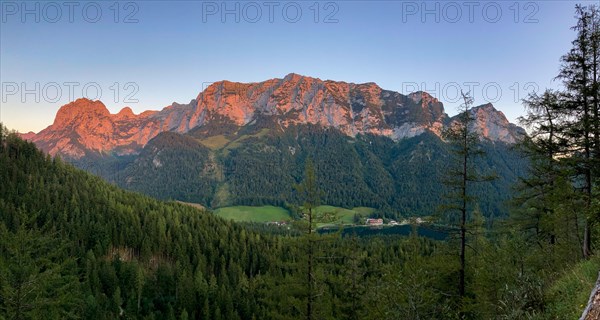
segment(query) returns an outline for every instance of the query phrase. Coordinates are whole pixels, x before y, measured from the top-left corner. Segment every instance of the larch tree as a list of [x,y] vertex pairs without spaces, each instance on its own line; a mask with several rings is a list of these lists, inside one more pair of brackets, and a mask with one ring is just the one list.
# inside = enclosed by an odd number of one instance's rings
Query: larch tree
[[456,121],[446,130],[443,133],[443,137],[449,144],[450,149],[453,156],[451,167],[447,173],[447,177],[444,183],[449,190],[446,195],[450,202],[443,206],[444,211],[451,213],[458,213],[458,225],[460,244],[459,255],[460,263],[458,289],[460,298],[464,300],[466,293],[466,258],[468,223],[469,212],[475,199],[472,188],[474,183],[493,180],[494,175],[483,175],[475,171],[475,158],[485,153],[478,147],[480,140],[475,128],[475,119],[472,112],[473,99],[469,94],[461,92],[463,103],[459,108],[459,114]]
[[320,204],[322,193],[317,184],[314,166],[312,159],[308,158],[306,162],[304,177],[302,183],[296,186],[299,196],[303,200],[302,213],[305,220],[305,232],[307,244],[306,247],[306,264],[307,269],[306,274],[306,319],[310,320],[314,319],[314,306],[316,297],[315,288],[315,245],[316,241],[315,237],[316,217],[316,209]]

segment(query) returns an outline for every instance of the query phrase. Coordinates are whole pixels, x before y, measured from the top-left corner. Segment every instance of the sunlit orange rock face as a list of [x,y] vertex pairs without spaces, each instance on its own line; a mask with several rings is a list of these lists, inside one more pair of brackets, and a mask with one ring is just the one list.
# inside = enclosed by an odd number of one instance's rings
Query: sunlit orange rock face
[[152,116],[157,112],[146,112],[136,116],[129,107],[125,108],[115,115],[111,114],[103,103],[99,101],[91,101],[87,99],[79,99],[60,108],[56,116],[53,124],[32,137],[30,139],[52,155],[60,154],[75,158],[83,157],[87,151],[105,153],[114,151],[120,154],[126,154],[135,152],[157,134],[162,131],[160,123],[152,121]]
[[[384,90],[373,83],[357,84],[318,79],[290,73],[282,79],[273,79],[257,83],[239,83],[224,81],[213,83],[188,104],[173,104],[159,111],[146,111],[136,116],[128,106],[116,114],[111,114],[102,102],[79,99],[60,108],[52,125],[35,135],[26,136],[50,154],[60,154],[73,158],[79,158],[90,152],[123,154],[136,153],[151,139],[161,132],[166,131],[184,133],[194,128],[211,123],[226,123],[239,127],[250,124],[263,116],[273,120],[273,126],[283,130],[290,125],[310,123],[335,128],[350,136],[362,133],[369,133],[387,136],[395,140],[416,136],[427,131],[440,135],[443,127],[452,121],[444,112],[443,104],[426,92],[416,92],[407,96],[393,91]],[[515,142],[514,129],[502,114],[489,105],[477,108],[477,128],[487,139]]]
[[493,140],[501,141],[509,143],[514,143],[518,141],[521,135],[525,133],[522,128],[510,123],[502,112],[495,109],[491,103],[471,109],[471,113],[474,120],[471,128],[470,129],[477,132],[481,136]]

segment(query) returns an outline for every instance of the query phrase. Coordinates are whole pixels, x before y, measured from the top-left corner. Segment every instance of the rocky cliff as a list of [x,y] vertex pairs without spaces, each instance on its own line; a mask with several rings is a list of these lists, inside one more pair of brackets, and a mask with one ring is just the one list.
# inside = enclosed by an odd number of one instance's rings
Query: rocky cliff
[[[47,152],[78,159],[89,153],[106,153],[125,154],[136,153],[152,138],[164,131],[184,133],[198,127],[217,128],[221,130],[232,130],[268,118],[271,125],[283,130],[290,125],[313,124],[336,128],[350,137],[363,132],[390,137],[395,140],[416,136],[428,131],[440,135],[443,128],[453,121],[444,111],[443,103],[425,92],[417,92],[406,95],[382,89],[374,83],[357,84],[313,78],[290,73],[282,79],[273,79],[256,83],[240,83],[225,81],[213,83],[188,104],[173,104],[159,111],[147,111],[137,115],[126,107],[116,114],[111,114],[102,102],[79,99],[60,108],[53,124],[35,135],[28,134],[26,138],[33,141]],[[474,128],[487,140],[514,143],[523,132],[521,128],[509,123],[505,116],[488,104],[471,109],[475,118]]]

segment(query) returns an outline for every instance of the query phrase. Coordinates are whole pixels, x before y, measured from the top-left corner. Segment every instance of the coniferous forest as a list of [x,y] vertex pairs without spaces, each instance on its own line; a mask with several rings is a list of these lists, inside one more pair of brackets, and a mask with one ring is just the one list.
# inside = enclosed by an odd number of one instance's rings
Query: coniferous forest
[[301,177],[299,185],[290,180],[294,196],[287,199],[302,207],[301,217],[288,228],[258,224],[240,224],[220,219],[210,212],[175,202],[163,202],[145,195],[124,190],[44,152],[0,125],[0,319],[317,319],[576,319],[581,315],[600,269],[600,64],[600,8],[577,6],[572,47],[561,59],[557,76],[563,89],[533,93],[523,102],[527,113],[520,119],[530,134],[516,146],[526,165],[509,201],[509,215],[490,223],[490,208],[482,205],[480,184],[495,180],[498,173],[483,171],[479,164],[487,158],[490,151],[470,129],[472,98],[464,92],[460,121],[443,133],[448,154],[446,176],[441,176],[435,187],[444,193],[437,226],[449,234],[444,242],[417,236],[416,229],[411,236],[364,236],[315,233],[316,223],[332,218],[312,210],[329,199],[322,191],[319,177],[324,175],[309,157],[297,170]]

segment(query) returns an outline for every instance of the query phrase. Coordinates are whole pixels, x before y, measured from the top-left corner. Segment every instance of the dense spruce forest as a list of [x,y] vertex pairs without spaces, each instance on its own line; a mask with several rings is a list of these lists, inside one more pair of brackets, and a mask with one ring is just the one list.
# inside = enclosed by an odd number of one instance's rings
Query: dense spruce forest
[[[449,151],[447,144],[431,132],[396,142],[387,137],[369,134],[350,137],[339,130],[312,125],[291,126],[282,131],[268,128],[277,127],[275,123],[260,123],[244,127],[245,131],[226,137],[233,142],[220,149],[211,149],[201,143],[206,137],[197,130],[187,134],[163,132],[149,142],[138,157],[93,156],[73,161],[76,166],[100,175],[126,189],[140,192],[162,200],[177,200],[196,203],[212,208],[239,205],[273,205],[289,208],[300,201],[293,186],[301,180],[306,159],[312,158],[319,173],[317,178],[324,192],[322,203],[348,208],[363,206],[377,208],[378,216],[393,219],[436,214],[443,198],[444,190],[439,184],[448,168]],[[501,178],[481,185],[478,191],[480,204],[487,217],[507,217],[509,210],[508,202],[514,194],[513,186],[526,171],[527,159],[509,144],[482,140],[482,146],[487,152],[487,157],[475,160],[480,171],[494,171]]]
[[[556,241],[552,244],[541,239],[539,234],[523,231],[522,224],[486,231],[481,215],[474,214],[469,241],[473,249],[467,257],[467,297],[461,300],[456,284],[458,262],[455,241],[439,242],[418,237],[382,236],[362,238],[352,237],[341,238],[339,234],[299,236],[304,228],[299,224],[297,231],[272,230],[263,225],[241,225],[220,219],[207,212],[173,202],[161,202],[143,195],[121,190],[97,177],[43,154],[36,147],[2,128],[0,148],[0,239],[0,315],[7,319],[108,319],[119,318],[144,319],[306,319],[305,305],[309,296],[314,296],[313,319],[458,319],[459,315],[470,318],[522,318],[539,314],[540,319],[563,318],[564,312],[579,313],[580,308],[560,286],[570,285],[569,279],[557,282],[565,269],[577,263],[581,256],[573,225],[559,224],[554,226]],[[306,281],[306,249],[312,247],[314,257],[310,291]],[[594,259],[583,264],[584,270],[594,275],[599,262]],[[574,290],[588,287],[577,277]]]
[[[302,316],[303,282],[303,243],[301,239],[283,232],[276,235],[260,226],[242,226],[216,218],[210,213],[175,203],[164,203],[139,194],[123,191],[92,175],[45,155],[32,144],[24,141],[2,128],[0,148],[0,162],[2,181],[0,188],[1,238],[0,250],[1,308],[3,317],[10,319],[63,318],[111,319],[116,318],[178,319],[183,318],[214,319],[296,319]],[[368,288],[378,295],[384,270],[408,261],[408,252],[419,251],[418,255],[429,256],[437,246],[427,239],[381,239],[349,242],[338,237],[323,238],[318,246],[320,254],[330,258],[320,262],[318,313],[331,318],[348,317],[352,314],[366,316],[369,302],[364,294]]]
[[[524,102],[528,113],[521,119],[531,135],[519,144],[520,152],[530,160],[525,174],[515,186],[515,196],[510,199],[510,215],[490,225],[490,208],[480,204],[484,195],[477,185],[494,179],[478,166],[493,152],[468,130],[470,99],[465,93],[462,120],[445,134],[450,152],[445,162],[448,169],[435,186],[443,191],[445,206],[439,208],[450,238],[442,242],[416,236],[343,237],[338,233],[324,235],[314,232],[315,222],[331,218],[312,210],[321,203],[330,201],[320,188],[327,179],[321,162],[337,162],[342,160],[316,156],[293,168],[299,182],[289,181],[297,205],[303,205],[303,215],[289,230],[255,224],[238,224],[215,217],[212,213],[174,202],[164,202],[120,188],[45,153],[0,125],[0,319],[355,319],[575,319],[580,316],[600,268],[597,252],[600,242],[600,36],[600,10],[596,7],[576,6],[576,36],[571,50],[563,57],[558,76],[565,88],[531,94]],[[164,143],[193,143],[177,136],[163,135]],[[252,190],[251,181],[262,177],[249,176],[238,186]],[[346,184],[355,182],[356,172],[348,171]],[[336,197],[352,196],[341,191]],[[372,183],[386,183],[377,177]],[[251,166],[250,160],[238,165]]]

